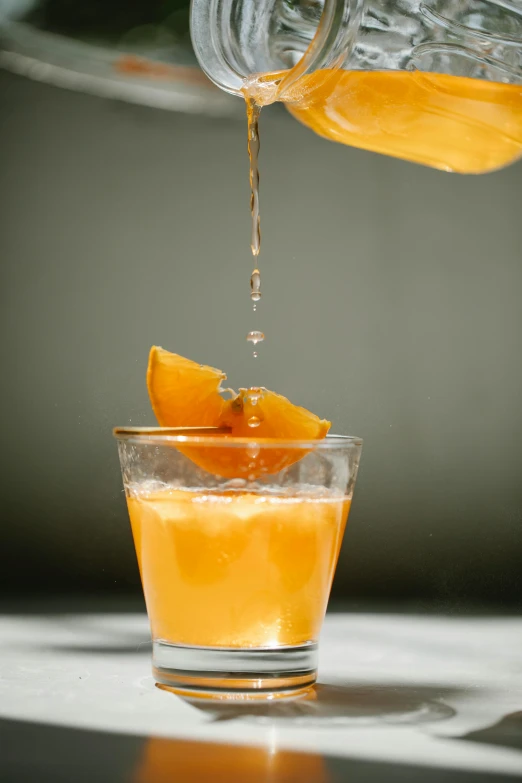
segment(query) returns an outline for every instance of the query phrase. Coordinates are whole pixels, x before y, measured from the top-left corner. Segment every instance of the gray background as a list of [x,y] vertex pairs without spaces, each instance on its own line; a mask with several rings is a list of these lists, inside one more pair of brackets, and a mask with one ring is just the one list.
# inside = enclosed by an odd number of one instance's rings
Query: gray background
[[[522,523],[522,166],[478,178],[449,175],[322,141],[277,108],[263,112],[261,170],[263,299],[255,317],[248,297],[250,269],[245,123],[163,112],[64,91],[0,72],[0,172],[2,519],[2,582],[15,591],[140,591],[111,426],[153,423],[145,386],[146,353],[153,343],[228,371],[231,386],[264,384],[333,421],[333,431],[361,435],[365,441],[360,478],[335,584],[335,597],[398,599],[452,611],[489,601],[505,606],[521,601]],[[244,338],[249,328],[261,328],[268,337],[255,364]]]

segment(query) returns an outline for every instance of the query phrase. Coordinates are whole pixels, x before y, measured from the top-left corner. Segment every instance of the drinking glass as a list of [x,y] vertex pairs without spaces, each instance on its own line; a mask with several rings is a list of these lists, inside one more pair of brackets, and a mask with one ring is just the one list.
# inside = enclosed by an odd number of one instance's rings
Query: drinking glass
[[363,442],[357,437],[329,436],[320,441],[292,441],[238,438],[196,430],[122,428],[115,430],[133,536],[151,629],[153,648],[153,673],[157,682],[183,694],[221,697],[233,694],[269,696],[292,694],[309,687],[316,680],[319,637],[350,506]]

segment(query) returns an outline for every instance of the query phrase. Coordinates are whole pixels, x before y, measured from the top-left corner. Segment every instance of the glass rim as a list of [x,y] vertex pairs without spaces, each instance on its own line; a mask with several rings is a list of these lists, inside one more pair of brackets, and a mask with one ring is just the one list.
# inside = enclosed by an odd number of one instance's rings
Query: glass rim
[[192,445],[226,448],[248,447],[254,444],[262,448],[313,449],[330,449],[351,446],[363,446],[363,440],[358,436],[327,434],[325,438],[314,439],[256,438],[255,435],[238,437],[232,436],[229,430],[215,427],[181,427],[177,428],[161,427],[114,427],[113,432],[114,437],[119,441],[146,444],[165,445],[169,444]]

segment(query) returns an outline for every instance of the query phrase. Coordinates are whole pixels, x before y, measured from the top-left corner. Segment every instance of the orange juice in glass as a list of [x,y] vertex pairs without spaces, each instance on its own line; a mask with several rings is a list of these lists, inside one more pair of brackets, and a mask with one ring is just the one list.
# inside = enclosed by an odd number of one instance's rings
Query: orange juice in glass
[[[329,436],[319,441],[286,441],[275,438],[235,438],[202,430],[130,429],[116,430],[127,501],[153,641],[153,670],[156,681],[184,694],[223,697],[230,694],[269,696],[292,694],[310,686],[316,680],[318,640],[349,510],[362,446],[360,438]],[[247,464],[250,475],[239,478],[221,477],[204,468],[212,464]]]

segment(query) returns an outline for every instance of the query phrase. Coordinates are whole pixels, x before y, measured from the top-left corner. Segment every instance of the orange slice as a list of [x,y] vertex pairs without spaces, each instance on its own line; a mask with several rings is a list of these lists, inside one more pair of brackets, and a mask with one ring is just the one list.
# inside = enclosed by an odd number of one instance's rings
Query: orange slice
[[226,379],[226,375],[217,369],[199,364],[176,354],[171,353],[160,347],[153,346],[150,351],[147,372],[147,386],[152,408],[160,426],[180,427],[185,426],[219,426],[223,408],[225,402],[219,392],[221,381]]
[[240,389],[238,394],[234,399],[226,401],[220,417],[221,426],[230,427],[233,435],[237,437],[276,438],[283,440],[313,440],[325,438],[330,426],[330,422],[319,419],[316,415],[301,407],[295,405],[283,396],[263,388],[253,388],[249,389]]
[[197,363],[158,347],[151,347],[147,372],[147,383],[150,400],[159,425],[164,427],[207,426],[225,427],[230,429],[230,438],[242,438],[233,448],[214,446],[184,446],[179,449],[203,469],[220,476],[256,478],[263,474],[273,474],[297,461],[308,451],[302,448],[262,448],[257,451],[242,440],[263,441],[267,439],[315,441],[326,437],[331,422],[320,419],[314,414],[291,403],[287,398],[265,389],[242,389],[233,399],[225,400],[221,395],[221,384],[227,376],[217,369]]

